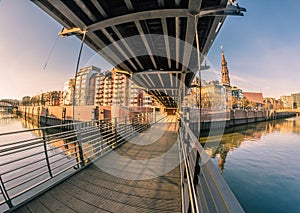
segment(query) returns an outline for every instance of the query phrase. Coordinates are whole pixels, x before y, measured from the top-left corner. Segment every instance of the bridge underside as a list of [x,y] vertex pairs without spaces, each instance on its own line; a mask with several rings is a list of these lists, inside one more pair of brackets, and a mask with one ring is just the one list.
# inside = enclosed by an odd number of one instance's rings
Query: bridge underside
[[[118,69],[128,71],[131,75],[143,72],[156,71],[161,72],[149,75],[143,78],[139,75],[135,79],[138,84],[144,81],[150,82],[153,85],[142,84],[141,86],[151,87],[151,94],[157,97],[161,96],[160,100],[166,107],[176,107],[178,102],[174,97],[180,96],[178,90],[184,93],[182,86],[189,87],[197,69],[196,38],[195,40],[196,28],[198,33],[198,40],[201,53],[205,56],[209,50],[225,19],[226,15],[223,10],[226,6],[228,0],[145,0],[141,1],[133,0],[111,0],[103,1],[93,0],[89,1],[73,0],[75,1],[63,0],[59,1],[53,0],[31,0],[61,24],[67,29],[78,28],[82,30],[87,30],[84,42],[97,52]],[[172,85],[164,82],[171,77],[164,77],[169,71],[178,72],[170,74],[184,84]],[[78,38],[82,39],[83,34],[77,34]],[[149,76],[155,80],[148,80]],[[161,90],[162,86],[166,89]],[[154,90],[155,87],[160,89]]]

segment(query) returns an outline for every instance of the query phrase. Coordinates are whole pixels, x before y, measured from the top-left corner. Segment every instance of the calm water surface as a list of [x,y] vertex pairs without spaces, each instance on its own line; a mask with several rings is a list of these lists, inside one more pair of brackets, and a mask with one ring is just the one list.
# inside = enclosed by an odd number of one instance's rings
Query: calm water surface
[[[207,151],[210,155],[219,172],[221,173],[247,213],[248,212],[300,212],[300,117],[237,127],[226,132],[222,137],[221,142],[218,146],[214,146],[217,137],[202,138],[201,141],[211,146]],[[36,127],[29,123],[16,118],[0,116],[0,133],[33,128]]]
[[[223,136],[220,144],[207,150],[218,170],[223,176],[241,204],[247,212],[300,212],[300,117],[293,118],[255,124],[253,125],[241,126],[226,132]],[[201,138],[201,142],[206,142],[207,145],[211,143],[216,142],[214,137]]]
[[[14,195],[23,190],[25,190],[37,183],[49,177],[48,170],[46,166],[46,162],[43,160],[45,157],[43,145],[36,147],[24,151],[9,155],[1,156],[0,154],[0,171],[1,177],[4,182],[7,189],[11,187],[10,195]],[[17,118],[8,113],[1,111],[0,114],[0,133],[12,132],[37,128],[39,127],[33,123],[20,118]],[[29,139],[39,138],[43,135],[40,130],[32,131],[9,135],[0,136],[0,146],[8,143]],[[48,156],[54,156],[49,160],[53,168],[65,162],[64,166],[60,167],[62,170],[64,167],[70,166],[70,162],[75,164],[75,158],[70,160],[61,150],[57,149],[48,151]],[[20,202],[37,192],[48,185],[46,182],[44,185],[26,193],[19,197],[15,201],[16,203]],[[7,205],[0,205],[0,212],[7,211]],[[17,158],[21,158],[24,157],[23,161],[17,161],[9,164],[5,164]],[[29,171],[33,171],[31,173],[15,178],[13,178]],[[0,193],[0,203],[5,200]],[[24,184],[15,188],[13,187],[25,181]],[[56,142],[60,145],[65,142],[63,140]],[[48,150],[53,149],[53,146],[47,145]],[[34,153],[38,153],[32,157],[27,157]],[[66,175],[72,171],[66,171]],[[37,177],[31,180],[30,179],[36,176]],[[42,161],[35,162],[40,159]],[[54,172],[55,168],[51,170]],[[58,158],[60,160],[56,162]],[[37,170],[36,168],[41,168]]]

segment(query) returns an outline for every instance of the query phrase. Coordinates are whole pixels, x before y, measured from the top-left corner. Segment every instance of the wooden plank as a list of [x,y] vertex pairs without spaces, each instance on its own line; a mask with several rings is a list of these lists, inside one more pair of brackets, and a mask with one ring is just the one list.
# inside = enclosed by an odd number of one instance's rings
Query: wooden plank
[[[75,209],[69,207],[59,200],[58,195],[52,195],[51,190],[47,193],[45,193],[41,196],[37,198],[37,201],[40,203],[36,203],[40,209],[43,205],[45,207],[51,212],[76,212]],[[44,212],[42,211],[37,211],[40,212]],[[29,205],[31,203],[30,201]],[[35,201],[34,199],[33,202]]]
[[53,196],[55,196],[62,202],[67,206],[70,208],[76,209],[76,211],[83,212],[80,210],[84,210],[86,212],[95,212],[103,210],[102,208],[91,204],[90,204],[83,200],[81,200],[77,198],[68,190],[65,190],[65,188],[63,184],[59,186],[48,192]]

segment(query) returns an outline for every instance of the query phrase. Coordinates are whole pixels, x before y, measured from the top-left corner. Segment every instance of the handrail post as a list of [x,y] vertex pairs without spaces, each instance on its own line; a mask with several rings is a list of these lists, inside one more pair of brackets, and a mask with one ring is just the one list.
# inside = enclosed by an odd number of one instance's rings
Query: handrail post
[[115,143],[117,147],[117,133],[118,123],[117,118],[114,118],[114,131]]
[[78,141],[79,155],[81,163],[81,166],[84,167],[85,165],[83,152],[82,145],[81,132],[81,128],[79,123],[78,125],[78,135],[77,137]]
[[53,178],[53,175],[51,170],[49,158],[47,148],[46,138],[46,134],[45,129],[42,129],[42,133],[43,141],[44,149],[45,157],[49,173],[50,177]]
[[12,209],[13,205],[9,196],[5,188],[4,182],[3,181],[1,175],[0,176],[0,184],[1,182],[0,188],[4,198],[6,202],[10,209],[11,207]]
[[[124,127],[125,125],[124,129],[125,135],[128,135],[127,130],[128,130],[127,121],[127,116],[125,116],[124,120],[125,118],[124,123]],[[126,142],[128,138],[126,137],[128,136],[125,136]]]
[[99,123],[100,138],[100,143],[101,155],[103,151],[103,149],[104,138],[103,135],[103,120],[100,120]]

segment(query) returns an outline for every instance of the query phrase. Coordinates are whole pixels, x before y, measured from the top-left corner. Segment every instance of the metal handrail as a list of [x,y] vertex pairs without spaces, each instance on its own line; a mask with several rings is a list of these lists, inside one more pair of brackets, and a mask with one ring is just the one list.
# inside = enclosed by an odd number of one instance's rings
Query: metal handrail
[[[215,212],[244,212],[244,211],[222,176],[217,172],[211,160],[208,156],[189,126],[188,120],[183,118],[179,121],[180,123],[178,141],[180,164],[181,177],[182,207],[182,213],[191,212],[203,212],[203,208],[210,209]],[[205,194],[200,190],[207,187],[209,194]],[[208,201],[214,205],[211,206],[207,205]]]
[[[108,119],[100,121],[79,122],[60,125],[5,133],[0,133],[0,138],[15,134],[21,139],[24,133],[28,139],[15,140],[0,146],[0,159],[9,155],[12,156],[0,165],[2,173],[0,175],[0,211],[4,204],[6,209],[10,209],[26,201],[24,197],[31,198],[34,194],[33,189],[39,187],[39,191],[49,187],[48,182],[54,178],[57,181],[75,173],[78,168],[83,168],[112,149],[117,147],[140,132],[148,128],[150,124],[155,122],[154,117],[150,114],[142,114],[130,119],[128,117]],[[33,134],[28,138],[28,133],[32,133],[40,130],[41,136],[33,136]],[[52,134],[50,130],[55,130]],[[69,126],[69,128],[62,128]],[[2,197],[4,201],[1,201]]]

